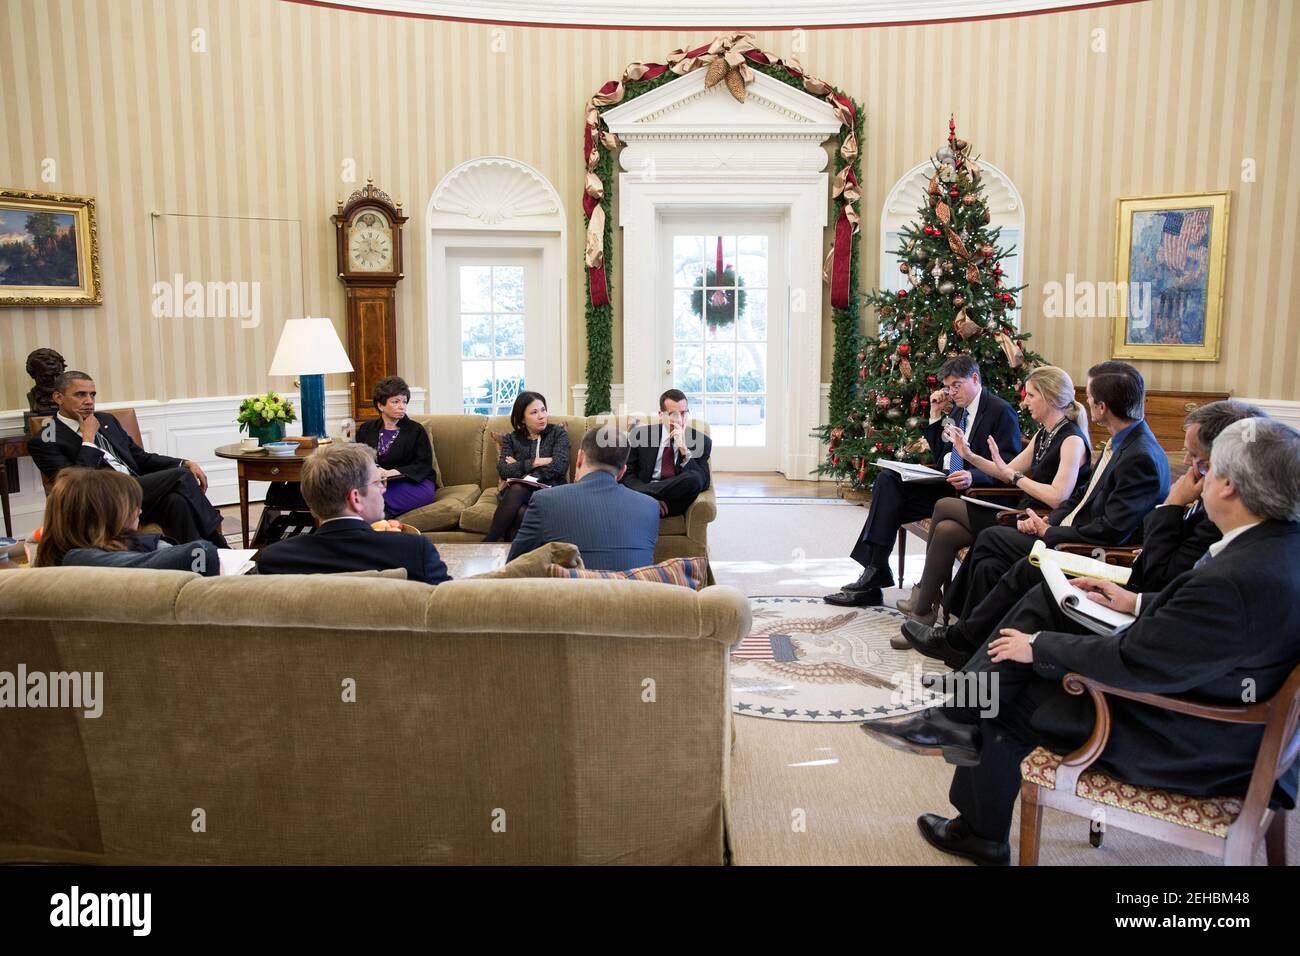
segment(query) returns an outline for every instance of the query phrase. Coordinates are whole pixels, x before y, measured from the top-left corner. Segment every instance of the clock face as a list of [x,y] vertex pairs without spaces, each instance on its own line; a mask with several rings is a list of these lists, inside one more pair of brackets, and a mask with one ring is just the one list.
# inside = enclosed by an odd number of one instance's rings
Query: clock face
[[350,264],[354,271],[366,271],[371,272],[392,271],[394,249],[390,227],[385,218],[372,212],[362,212],[354,218],[349,228],[348,249]]

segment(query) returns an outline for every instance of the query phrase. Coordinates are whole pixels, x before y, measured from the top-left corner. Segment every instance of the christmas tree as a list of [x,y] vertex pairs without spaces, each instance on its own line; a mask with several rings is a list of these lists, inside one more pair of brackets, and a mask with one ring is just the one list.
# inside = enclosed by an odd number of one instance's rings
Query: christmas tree
[[[879,320],[878,335],[864,337],[857,358],[859,369],[855,396],[845,420],[833,421],[818,430],[828,447],[828,458],[816,471],[850,481],[855,488],[870,487],[875,475],[867,463],[882,458],[921,462],[931,457],[920,430],[929,422],[930,395],[942,385],[936,374],[947,358],[969,353],[980,366],[982,385],[1018,408],[1022,393],[1023,376],[1043,359],[1021,345],[1030,335],[1017,331],[1010,318],[1021,288],[1004,288],[1001,262],[1015,251],[999,245],[1001,228],[989,228],[991,218],[978,164],[970,155],[970,144],[956,137],[955,121],[950,119],[947,145],[932,157],[933,172],[917,220],[902,229],[897,255],[907,286],[896,292],[881,288],[863,295],[862,303],[874,307]],[[1021,409],[1022,431],[1031,431],[1029,413]]]

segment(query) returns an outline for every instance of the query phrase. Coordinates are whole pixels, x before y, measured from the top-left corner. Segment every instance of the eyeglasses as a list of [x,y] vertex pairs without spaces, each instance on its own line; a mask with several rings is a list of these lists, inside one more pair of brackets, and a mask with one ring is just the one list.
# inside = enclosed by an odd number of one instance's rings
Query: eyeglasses
[[381,477],[369,483],[369,486],[378,485],[382,489],[386,488],[388,478],[380,476]]

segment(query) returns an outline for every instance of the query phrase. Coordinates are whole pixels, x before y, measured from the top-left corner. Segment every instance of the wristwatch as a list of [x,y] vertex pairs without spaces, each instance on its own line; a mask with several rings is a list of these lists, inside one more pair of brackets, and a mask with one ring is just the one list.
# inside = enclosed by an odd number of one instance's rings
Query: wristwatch
[[1016,485],[1018,481],[1026,477],[1023,472],[1012,469],[1011,484]]

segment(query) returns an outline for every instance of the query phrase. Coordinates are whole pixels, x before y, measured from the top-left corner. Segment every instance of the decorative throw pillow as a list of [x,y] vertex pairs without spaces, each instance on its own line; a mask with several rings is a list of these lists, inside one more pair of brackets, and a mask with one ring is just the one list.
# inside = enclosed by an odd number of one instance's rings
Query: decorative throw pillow
[[627,579],[686,586],[698,591],[707,585],[707,559],[702,557],[678,557],[653,565],[629,570],[625,572],[564,568],[553,564],[549,570],[550,576],[561,578]]

